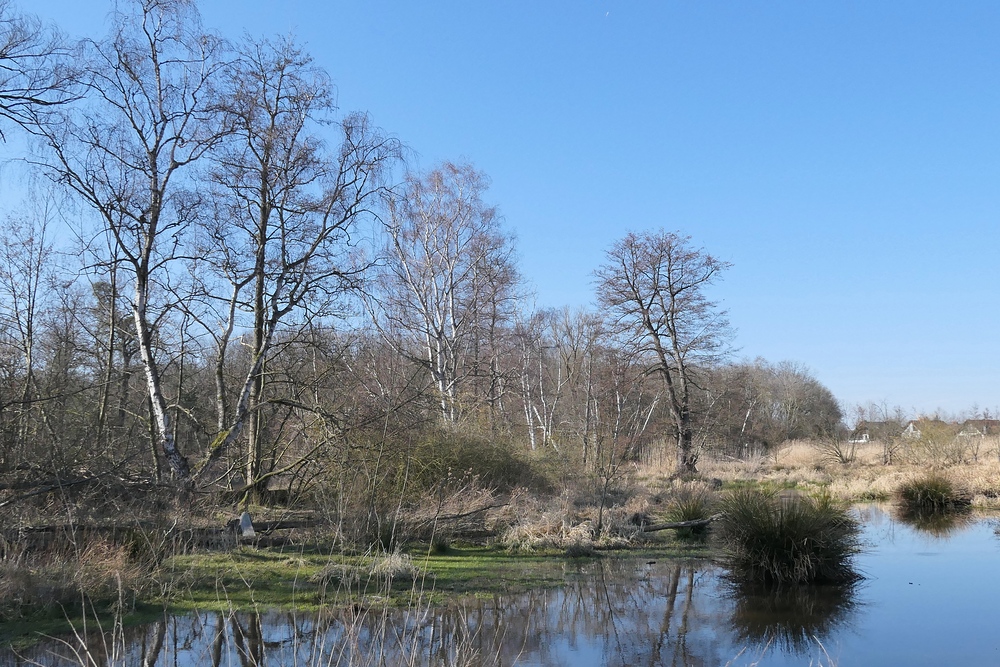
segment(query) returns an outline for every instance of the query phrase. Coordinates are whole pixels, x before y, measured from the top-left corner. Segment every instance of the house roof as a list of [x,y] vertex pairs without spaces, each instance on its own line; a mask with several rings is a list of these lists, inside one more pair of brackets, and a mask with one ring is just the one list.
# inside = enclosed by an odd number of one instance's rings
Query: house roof
[[959,435],[1000,435],[1000,420],[986,419],[973,419],[963,422]]
[[959,424],[946,422],[940,419],[934,418],[922,418],[908,421],[904,434],[907,437],[944,437],[957,435],[961,428]]
[[903,427],[900,423],[891,421],[874,421],[860,420],[852,431],[850,437],[852,439],[857,439],[866,434],[873,440],[889,437],[896,436],[902,431]]

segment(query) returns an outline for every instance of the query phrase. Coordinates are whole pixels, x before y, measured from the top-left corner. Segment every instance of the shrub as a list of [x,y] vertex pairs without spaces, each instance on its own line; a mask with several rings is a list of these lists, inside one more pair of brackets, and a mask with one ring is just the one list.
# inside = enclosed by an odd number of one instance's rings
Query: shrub
[[548,491],[549,482],[533,468],[531,464],[513,444],[502,439],[488,439],[444,428],[436,429],[429,428],[416,443],[410,457],[408,488],[417,492],[427,489],[438,489],[444,486],[463,486],[474,478],[480,486],[506,491],[521,487]]
[[854,463],[857,459],[857,445],[851,441],[834,437],[818,439],[813,445],[823,461],[843,465],[848,465]]
[[860,551],[859,524],[845,508],[836,504],[828,496],[815,500],[804,496],[778,497],[775,493],[753,489],[741,489],[731,493],[720,502],[722,515],[716,526],[724,551],[724,561],[733,580],[739,583],[769,585],[820,583],[848,583],[859,579],[853,568],[853,557]]
[[968,495],[958,490],[948,478],[936,473],[932,473],[924,477],[911,480],[903,484],[898,491],[898,496],[903,508],[912,512],[940,511],[970,506],[971,499]]

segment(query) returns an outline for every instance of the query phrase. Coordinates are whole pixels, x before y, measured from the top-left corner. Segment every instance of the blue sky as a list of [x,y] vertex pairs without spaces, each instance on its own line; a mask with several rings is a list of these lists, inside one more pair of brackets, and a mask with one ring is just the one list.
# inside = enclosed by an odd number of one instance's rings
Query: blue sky
[[[445,159],[470,161],[493,178],[490,196],[518,237],[522,271],[534,287],[539,307],[590,304],[592,274],[609,246],[628,231],[662,228],[682,232],[733,267],[714,291],[737,330],[735,356],[804,363],[846,406],[871,400],[929,413],[1000,407],[1000,268],[1000,2],[732,2],[493,0],[431,1],[202,0],[204,24],[225,36],[294,34],[336,80],[342,110],[367,110],[377,124],[407,143],[421,168]],[[110,4],[101,0],[34,0],[21,5],[75,35],[100,35]]]

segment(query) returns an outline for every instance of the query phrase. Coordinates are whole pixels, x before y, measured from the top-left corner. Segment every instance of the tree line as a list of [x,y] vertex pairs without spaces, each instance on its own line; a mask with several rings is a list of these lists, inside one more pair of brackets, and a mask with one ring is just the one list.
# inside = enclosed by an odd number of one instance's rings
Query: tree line
[[223,488],[257,500],[278,482],[343,503],[367,501],[374,516],[386,490],[430,488],[450,479],[477,477],[484,485],[518,481],[517,456],[537,456],[608,482],[626,462],[662,460],[690,472],[707,449],[737,456],[794,438],[830,434],[842,418],[835,398],[802,367],[758,361],[733,363],[727,356],[732,336],[726,314],[709,294],[729,266],[680,233],[658,230],[629,233],[612,247],[594,273],[596,309],[531,309],[529,289],[518,268],[514,238],[488,196],[489,178],[470,164],[445,162],[425,171],[408,170],[405,145],[362,113],[339,113],[330,75],[290,38],[246,38],[232,43],[203,28],[195,6],[184,0],[134,0],[116,5],[107,37],[71,42],[6,2],[0,4],[0,132],[26,136],[30,147],[22,157],[34,184],[22,207],[7,207],[0,247],[0,476],[15,499],[42,487],[95,480],[153,484],[178,490]]

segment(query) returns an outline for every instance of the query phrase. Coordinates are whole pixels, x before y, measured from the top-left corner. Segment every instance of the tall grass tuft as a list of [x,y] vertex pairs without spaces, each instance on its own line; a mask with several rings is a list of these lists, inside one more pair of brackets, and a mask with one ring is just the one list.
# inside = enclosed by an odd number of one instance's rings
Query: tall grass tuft
[[728,494],[721,502],[721,517],[715,526],[725,552],[724,561],[734,582],[742,584],[774,586],[815,583],[851,583],[859,578],[853,567],[853,557],[860,551],[859,524],[846,509],[827,497],[813,499],[803,496],[779,497],[775,493],[754,489],[741,489]]
[[899,489],[897,494],[904,509],[913,512],[935,512],[968,507],[972,500],[967,494],[962,492],[947,478],[937,473],[932,473],[920,478],[911,480],[903,484]]
[[[667,505],[667,519],[672,522],[680,522],[709,519],[713,514],[718,500],[717,495],[704,483],[690,482],[679,486],[675,489]],[[677,537],[704,537],[707,533],[708,525],[696,527],[679,529],[677,533]]]

